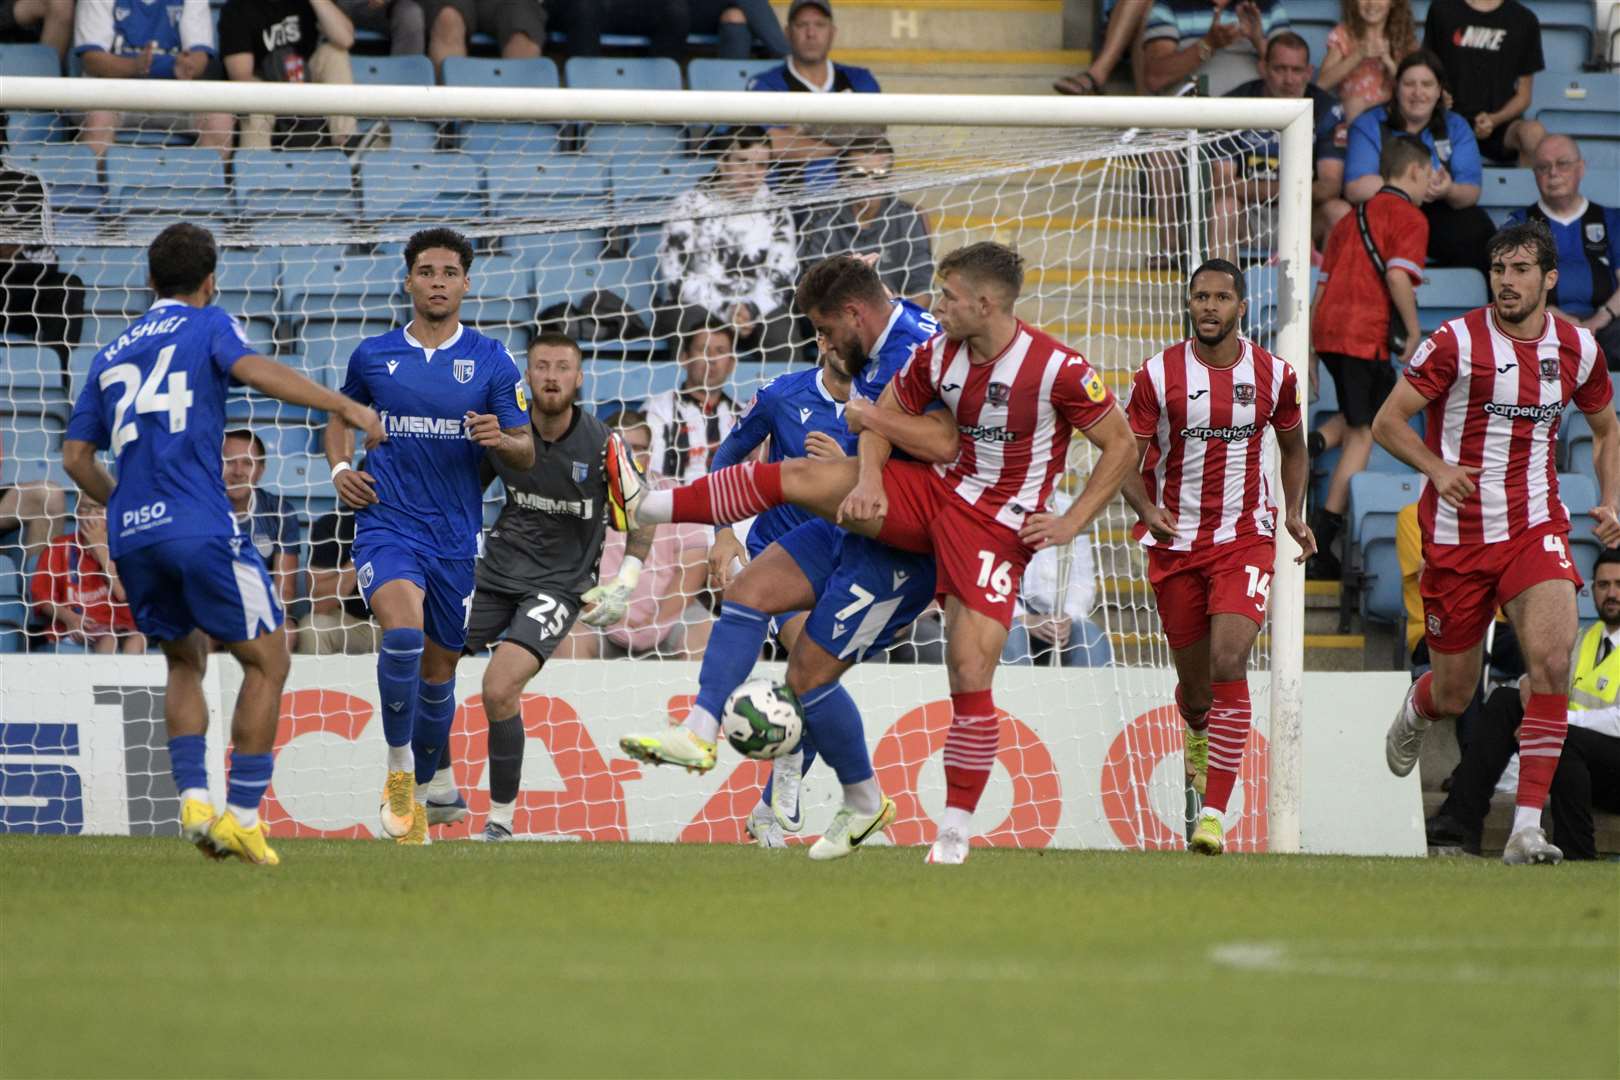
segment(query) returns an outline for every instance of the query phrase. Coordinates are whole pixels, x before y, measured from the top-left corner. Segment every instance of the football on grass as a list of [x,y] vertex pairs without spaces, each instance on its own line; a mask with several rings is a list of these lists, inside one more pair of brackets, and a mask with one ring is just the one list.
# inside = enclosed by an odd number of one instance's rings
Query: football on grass
[[731,746],[746,757],[764,760],[774,759],[794,752],[799,746],[803,729],[803,713],[796,695],[784,685],[765,678],[755,678],[744,683],[729,697],[722,720],[722,731]]

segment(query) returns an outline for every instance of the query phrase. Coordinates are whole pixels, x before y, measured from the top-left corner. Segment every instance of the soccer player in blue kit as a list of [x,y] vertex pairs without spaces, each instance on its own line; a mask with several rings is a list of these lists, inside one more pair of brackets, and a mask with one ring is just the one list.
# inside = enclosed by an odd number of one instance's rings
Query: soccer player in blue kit
[[364,471],[351,467],[352,432],[340,419],[329,421],[324,444],[337,494],[356,512],[353,552],[357,583],[383,630],[378,662],[379,701],[387,752],[387,772],[379,819],[384,835],[406,844],[428,843],[426,806],[417,799],[417,786],[429,784],[446,747],[455,709],[454,674],[464,644],[475,584],[475,564],[482,525],[480,463],[488,451],[517,471],[531,468],[535,457],[521,370],[504,345],[458,322],[461,304],[469,288],[473,251],[467,239],[452,230],[437,227],[413,234],[405,248],[405,286],[415,313],[410,324],[360,343],[349,360],[343,393],[378,409],[390,439],[366,458]]
[[[783,506],[759,515],[748,532],[748,566],[727,581],[728,567],[744,550],[730,529],[718,529],[710,564],[719,568],[725,588],[722,611],[703,656],[698,699],[682,726],[621,739],[623,751],[642,762],[675,764],[700,773],[713,768],[720,713],[729,694],[749,676],[775,615],[783,625],[778,637],[790,651],[790,687],[795,667],[815,680],[804,683],[807,732],[801,754],[779,758],[747,828],[762,846],[782,846],[781,832],[803,828],[797,800],[802,772],[819,750],[833,765],[855,810],[833,824],[843,837],[816,857],[843,855],[892,817],[892,804],[876,789],[858,710],[838,680],[849,666],[881,651],[926,608],[934,593],[934,561],[856,537],[795,507]],[[856,439],[843,420],[850,401],[873,402],[915,349],[939,330],[931,315],[908,301],[890,299],[873,267],[856,256],[839,256],[813,266],[800,281],[796,298],[800,310],[831,325],[822,367],[777,378],[763,390],[715,455],[713,468],[739,463],[769,436],[768,458],[853,455]],[[906,449],[925,461],[954,459],[959,445],[955,423],[943,409],[916,419],[917,441]]]
[[[214,305],[217,250],[211,233],[193,224],[175,224],[161,231],[148,248],[149,284],[158,297],[148,311],[94,357],[69,422],[63,446],[63,466],[86,495],[108,506],[109,544],[137,627],[161,646],[168,666],[165,711],[171,769],[181,802],[181,835],[211,857],[235,856],[255,865],[276,865],[280,859],[267,842],[258,807],[270,781],[282,690],[290,663],[280,607],[263,561],[249,538],[240,533],[224,486],[222,450],[226,399],[232,379],[288,403],[326,410],[339,422],[364,429],[368,449],[384,438],[376,412],[256,353],[233,318]],[[243,664],[244,676],[232,719],[232,750],[225,812],[217,815],[208,791],[205,742],[209,719],[202,686],[211,637],[220,642]],[[116,482],[96,454],[109,448],[117,469]]]

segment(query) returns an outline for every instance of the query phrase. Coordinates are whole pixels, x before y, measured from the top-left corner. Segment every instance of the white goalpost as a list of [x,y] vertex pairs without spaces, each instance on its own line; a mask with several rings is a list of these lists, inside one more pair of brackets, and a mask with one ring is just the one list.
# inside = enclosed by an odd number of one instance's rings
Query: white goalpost
[[[40,251],[83,284],[84,313],[71,334],[4,338],[6,381],[0,388],[0,486],[68,487],[56,461],[66,414],[94,352],[146,308],[144,245],[176,219],[208,225],[220,241],[219,298],[261,350],[337,387],[353,345],[406,319],[401,248],[412,231],[441,224],[462,231],[478,248],[464,321],[522,351],[537,326],[586,335],[585,406],[648,429],[656,471],[677,476],[705,467],[708,437],[648,418],[652,399],[682,390],[684,333],[705,324],[704,297],[757,278],[754,308],[723,389],[736,413],[768,379],[815,362],[814,342],[791,310],[791,278],[819,256],[870,248],[892,291],[925,299],[934,263],[949,250],[983,238],[1010,244],[1027,260],[1020,316],[1083,351],[1123,400],[1139,362],[1184,336],[1186,271],[1213,253],[1239,260],[1253,291],[1245,331],[1294,365],[1307,398],[1312,112],[1308,99],[1093,98],[554,90],[490,86],[341,86],[0,77],[0,110],[10,114],[4,169],[40,178],[47,206],[0,218],[0,243]],[[998,770],[975,825],[990,843],[1031,846],[1168,848],[1179,837],[1183,800],[1173,675],[1124,502],[1119,500],[1053,564],[1048,591],[1028,597],[1030,621],[1077,611],[1069,643],[1094,666],[1055,666],[1060,649],[998,672],[996,701],[1006,712]],[[702,537],[672,535],[638,632],[581,643],[581,656],[546,664],[524,704],[529,741],[518,832],[557,838],[735,841],[765,770],[723,749],[722,765],[703,779],[623,761],[617,736],[688,708],[712,599],[701,581]],[[0,575],[22,584],[0,620],[0,831],[162,833],[173,815],[160,713],[161,659],[88,655],[98,646],[43,623],[25,604],[44,558],[14,537],[0,541]],[[275,835],[371,836],[383,762],[371,655],[294,655],[267,818]],[[1280,528],[1268,627],[1255,651],[1255,728],[1228,834],[1236,850],[1300,851],[1304,576],[1293,540]],[[943,802],[944,675],[926,626],[848,680],[865,714],[880,784],[903,797],[893,843],[924,843]],[[311,529],[336,508],[311,417],[245,393],[232,403],[226,428],[253,428],[267,449],[262,488],[299,521],[289,609],[303,619],[336,605],[310,591],[319,568]],[[716,152],[737,125],[796,130],[810,150],[776,165],[764,187],[724,196]],[[487,799],[480,659],[462,661],[452,753],[478,828]],[[183,144],[197,112],[307,119],[278,125],[270,148],[219,153]],[[235,694],[234,664],[212,665],[211,777],[222,779],[224,720]],[[89,111],[121,113],[119,139],[101,155],[75,138]],[[806,778],[810,834],[830,815],[836,785],[815,770]],[[1082,439],[1071,447],[1071,494],[1089,472],[1093,451]],[[356,117],[354,138],[333,146],[328,117]]]

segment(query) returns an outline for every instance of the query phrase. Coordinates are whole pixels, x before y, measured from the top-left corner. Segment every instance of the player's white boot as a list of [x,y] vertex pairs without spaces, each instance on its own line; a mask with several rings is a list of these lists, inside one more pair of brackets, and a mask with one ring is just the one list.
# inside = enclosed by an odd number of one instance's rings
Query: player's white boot
[[636,512],[649,487],[624,443],[617,433],[611,433],[604,447],[604,471],[607,484],[607,499],[610,525],[617,530],[628,533],[638,527]]
[[801,805],[803,750],[773,760],[773,771],[771,809],[782,830],[792,833],[799,833],[803,827],[802,809]]
[[643,735],[627,735],[620,739],[621,749],[633,759],[651,764],[670,764],[680,766],[699,774],[708,772],[716,764],[716,744],[701,739],[686,726],[682,725]]
[[1538,827],[1527,827],[1513,833],[1504,848],[1503,861],[1505,865],[1556,865],[1562,861],[1563,855],[1560,849],[1548,841],[1543,830]]
[[846,857],[893,821],[897,808],[892,800],[884,795],[876,814],[860,814],[846,804],[841,807],[824,833],[809,850],[809,857],[814,860],[823,861]]
[[785,834],[770,808],[757,804],[744,823],[748,833],[760,848],[779,849],[787,847]]
[[1386,762],[1391,773],[1398,777],[1405,777],[1411,772],[1418,759],[1425,734],[1430,724],[1415,716],[1411,703],[1415,690],[1415,682],[1405,696],[1395,718],[1386,735]]
[[929,864],[959,865],[966,862],[969,851],[969,838],[962,830],[952,827],[947,827],[941,829],[925,860]]

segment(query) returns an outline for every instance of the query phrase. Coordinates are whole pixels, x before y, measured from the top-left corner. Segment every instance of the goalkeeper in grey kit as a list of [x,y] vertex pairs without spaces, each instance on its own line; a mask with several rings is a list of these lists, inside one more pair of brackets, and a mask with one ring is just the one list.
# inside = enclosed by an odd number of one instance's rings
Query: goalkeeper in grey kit
[[619,437],[575,401],[583,382],[581,351],[566,334],[548,333],[537,336],[528,347],[526,372],[531,392],[530,419],[536,451],[533,467],[518,471],[486,454],[481,478],[486,486],[498,476],[506,488],[506,502],[496,523],[487,533],[484,552],[477,565],[476,590],[471,603],[466,650],[474,653],[498,641],[483,678],[482,693],[487,717],[491,807],[484,834],[485,841],[511,840],[525,741],[520,705],[521,693],[581,617],[590,626],[606,626],[621,620],[653,540],[654,527],[633,530],[627,538],[625,560],[615,579],[593,586],[610,513],[607,496],[611,469],[625,458],[612,444]]

